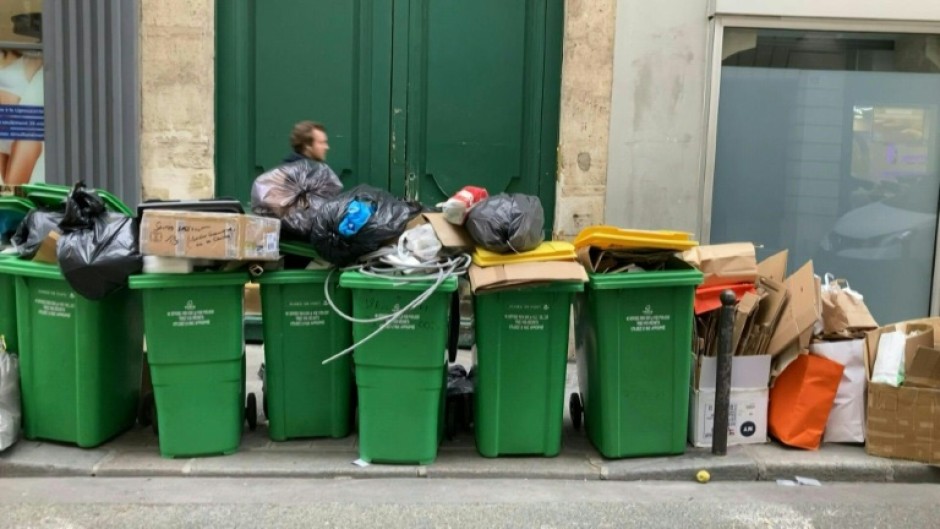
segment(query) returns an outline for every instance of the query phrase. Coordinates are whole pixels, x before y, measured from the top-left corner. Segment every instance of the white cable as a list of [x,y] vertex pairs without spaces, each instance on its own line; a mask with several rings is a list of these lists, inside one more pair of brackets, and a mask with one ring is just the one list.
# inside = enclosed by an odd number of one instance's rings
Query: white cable
[[[429,299],[445,281],[451,277],[465,273],[472,261],[470,256],[465,254],[439,261],[414,264],[392,262],[387,258],[394,250],[384,249],[364,257],[366,263],[345,268],[341,271],[357,271],[367,277],[389,280],[393,279],[398,280],[400,284],[417,281],[426,282],[432,274],[426,272],[435,272],[436,278],[432,284],[404,307],[392,313],[369,318],[358,318],[347,314],[337,307],[332,298],[329,291],[330,280],[335,269],[331,271],[324,284],[324,292],[327,303],[336,314],[350,322],[366,324],[382,322],[382,324],[366,337],[349,347],[323,361],[324,365],[352,352],[358,347],[366,343],[383,331],[405,314],[415,309]],[[425,271],[425,275],[397,275],[409,271]]]

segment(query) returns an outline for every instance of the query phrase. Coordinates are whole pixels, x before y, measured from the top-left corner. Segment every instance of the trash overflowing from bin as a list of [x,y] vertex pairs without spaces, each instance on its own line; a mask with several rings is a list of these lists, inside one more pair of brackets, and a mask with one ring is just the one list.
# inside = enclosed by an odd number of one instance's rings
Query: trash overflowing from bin
[[[811,261],[790,272],[786,249],[759,262],[754,242],[699,245],[688,232],[599,226],[585,227],[572,242],[546,239],[545,213],[537,196],[490,192],[468,185],[432,209],[365,185],[346,190],[326,164],[303,159],[268,171],[254,180],[250,215],[234,200],[144,202],[135,213],[103,190],[34,184],[0,198],[0,337],[0,408],[0,451],[22,436],[94,447],[129,429],[137,421],[154,425],[165,458],[229,454],[239,449],[245,424],[253,431],[263,407],[269,439],[342,438],[358,429],[360,462],[427,465],[436,459],[440,442],[472,430],[481,456],[556,456],[561,450],[571,317],[580,388],[568,401],[572,422],[606,458],[669,455],[722,443],[712,438],[720,381],[719,356],[727,345],[731,367],[727,445],[763,443],[772,438],[785,445],[812,450],[826,443],[864,443],[869,454],[935,463],[940,400],[940,318],[878,326],[862,294],[832,270],[815,270]],[[261,399],[245,391],[245,312],[260,316],[265,359]],[[90,360],[97,376],[81,379],[70,397],[39,383],[61,370],[78,370],[77,359]],[[472,365],[456,364],[462,309],[473,314]],[[150,386],[141,390],[141,368],[145,335]],[[31,355],[17,377],[16,356]],[[47,336],[68,336],[52,347]]]

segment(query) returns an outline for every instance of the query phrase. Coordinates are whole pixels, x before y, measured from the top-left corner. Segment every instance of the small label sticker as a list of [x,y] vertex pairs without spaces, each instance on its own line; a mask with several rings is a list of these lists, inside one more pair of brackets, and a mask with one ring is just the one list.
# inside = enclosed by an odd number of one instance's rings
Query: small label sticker
[[274,233],[270,233],[266,235],[266,245],[265,249],[266,253],[272,253],[278,251],[278,234]]
[[167,312],[167,317],[174,320],[172,324],[173,327],[186,327],[207,326],[211,325],[211,318],[214,314],[214,309],[198,309],[193,300],[188,300],[182,310],[173,311]]
[[650,305],[646,305],[641,314],[627,316],[626,321],[630,326],[630,332],[665,332],[668,328],[668,324],[671,320],[671,314],[657,314],[654,308]]
[[549,312],[551,307],[546,304],[510,304],[507,311],[503,316],[509,330],[526,332],[529,331],[543,331],[550,318]]
[[288,303],[287,308],[284,313],[289,323],[289,327],[310,327],[326,325],[327,320],[331,313],[330,309],[325,307],[324,302],[318,301],[293,301]]
[[38,309],[37,312],[39,316],[52,317],[66,319],[72,319],[75,307],[75,294],[70,292],[43,290],[39,290],[34,302]]

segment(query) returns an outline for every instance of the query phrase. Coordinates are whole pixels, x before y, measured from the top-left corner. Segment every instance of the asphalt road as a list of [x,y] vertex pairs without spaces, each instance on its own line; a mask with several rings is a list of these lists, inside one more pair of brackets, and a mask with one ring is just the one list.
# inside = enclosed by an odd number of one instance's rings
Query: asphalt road
[[298,480],[162,478],[66,478],[0,479],[0,528],[54,528],[197,527],[201,528],[348,527],[364,528],[421,527],[521,527],[764,528],[940,528],[940,489],[937,485],[863,484],[825,484],[821,487],[784,487],[771,483],[645,483],[503,480]]

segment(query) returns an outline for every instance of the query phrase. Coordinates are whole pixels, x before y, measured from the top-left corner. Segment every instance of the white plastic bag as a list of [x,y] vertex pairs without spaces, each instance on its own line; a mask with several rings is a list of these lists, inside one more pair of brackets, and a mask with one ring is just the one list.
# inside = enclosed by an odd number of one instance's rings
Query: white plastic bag
[[18,361],[17,357],[6,352],[6,344],[0,335],[0,452],[4,451],[15,443],[19,436],[21,420],[21,407],[19,383]]
[[423,224],[419,226],[405,231],[399,240],[399,255],[403,257],[409,254],[421,262],[429,262],[437,260],[442,249],[442,244],[438,238],[431,224]]
[[879,340],[876,359],[872,376],[872,383],[886,384],[898,388],[903,382],[904,378],[906,335],[902,332],[896,331],[882,334]]
[[829,416],[824,434],[824,442],[845,443],[860,443],[865,441],[866,387],[866,371],[864,362],[865,340],[821,342],[814,343],[810,348],[811,352],[844,365],[843,375]]

